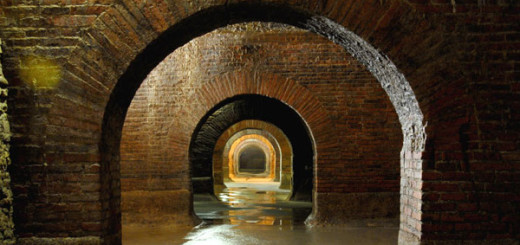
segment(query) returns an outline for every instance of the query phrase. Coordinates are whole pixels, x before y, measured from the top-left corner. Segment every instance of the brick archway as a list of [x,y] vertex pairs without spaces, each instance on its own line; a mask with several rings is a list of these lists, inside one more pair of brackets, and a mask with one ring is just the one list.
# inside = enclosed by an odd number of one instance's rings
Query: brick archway
[[315,145],[315,151],[326,152],[329,147],[325,147],[325,145],[337,147],[337,141],[331,130],[330,121],[325,110],[319,101],[308,90],[289,79],[278,76],[274,74],[256,73],[258,72],[241,70],[231,73],[227,73],[214,79],[213,81],[204,85],[197,94],[197,100],[203,102],[203,110],[208,111],[215,105],[228,98],[238,95],[252,94],[261,95],[277,99],[285,103],[294,109],[298,113],[308,126],[313,138]]
[[[314,137],[314,142],[308,142],[310,151],[319,152],[318,164],[329,165],[334,163],[334,158],[330,157],[338,147],[338,141],[333,124],[329,118],[329,114],[320,101],[308,90],[294,81],[278,75],[262,72],[258,72],[248,68],[227,72],[211,78],[197,89],[189,99],[195,102],[192,106],[184,106],[180,114],[187,115],[182,122],[186,127],[182,127],[183,133],[168,132],[160,145],[167,145],[168,150],[175,153],[160,152],[159,155],[166,160],[152,163],[152,165],[164,165],[161,171],[167,174],[171,171],[184,172],[186,178],[177,180],[181,182],[189,182],[187,173],[191,167],[188,157],[190,153],[189,143],[197,130],[197,123],[203,118],[217,105],[224,101],[238,97],[264,97],[283,105],[285,110],[280,111],[286,114],[289,109],[296,116],[291,116],[289,122],[302,124],[304,128],[300,131],[296,125],[290,125],[293,129],[288,133],[295,134],[304,134],[317,133],[319,137]],[[123,222],[143,221],[148,222],[163,222],[169,220],[182,220],[189,224],[193,214],[191,203],[187,205],[183,202],[179,215],[164,210],[164,204],[159,205],[157,195],[168,195],[170,199],[190,199],[183,194],[192,187],[182,184],[181,196],[176,196],[180,192],[165,190],[158,194],[151,191],[135,191],[127,189],[120,194],[124,200],[122,207],[125,214]],[[123,182],[123,187],[128,184],[134,185],[137,183],[144,186],[147,182],[157,183],[162,186],[168,185],[168,179],[158,177],[154,179],[147,179],[143,182]],[[308,160],[306,155],[301,154],[299,158],[308,161],[310,169],[312,168],[314,152]],[[301,153],[302,149],[307,150],[307,142],[298,142],[300,146],[297,151]],[[300,162],[296,170],[303,171],[307,163]],[[150,207],[146,206],[155,199],[157,205]],[[177,166],[167,165],[171,162],[177,162]],[[121,172],[129,170],[122,165]],[[299,139],[307,139],[311,136],[296,138]],[[327,181],[324,177],[323,185],[327,185]],[[209,152],[213,152],[213,146],[210,147]],[[210,136],[206,135],[202,138],[206,139]],[[227,125],[219,121],[218,124]],[[212,132],[217,131],[212,127]],[[206,167],[211,169],[211,164]],[[264,108],[270,108],[264,104]],[[137,177],[137,181],[143,181]],[[316,212],[320,209],[315,207]],[[286,131],[288,126],[284,125]],[[177,161],[173,159],[182,159]]]
[[[113,171],[119,169],[110,166],[117,164],[118,149],[114,149],[114,145],[119,145],[119,133],[113,134],[122,128],[125,113],[132,98],[140,83],[151,69],[170,52],[192,38],[216,28],[227,24],[248,21],[271,21],[289,24],[306,29],[327,37],[332,41],[342,46],[363,64],[376,78],[386,92],[395,108],[402,126],[404,140],[401,155],[401,217],[400,240],[405,241],[419,241],[421,234],[421,193],[422,153],[425,143],[425,130],[422,122],[423,116],[411,87],[409,83],[390,60],[361,38],[344,27],[327,18],[297,11],[283,6],[238,4],[228,5],[223,8],[216,7],[199,13],[188,18],[170,28],[145,49],[141,53],[131,64],[115,86],[106,107],[101,142],[102,164],[106,177],[102,178],[117,185],[117,177],[114,182],[113,177],[119,174]],[[302,103],[295,96],[288,100],[297,108]],[[117,210],[118,198],[109,198],[113,210]],[[113,227],[118,227],[118,217],[111,215]],[[211,92],[206,100],[213,100]],[[112,189],[109,183],[102,186]],[[198,26],[203,26],[208,29],[197,29]],[[248,86],[240,89],[248,90]],[[221,91],[217,89],[210,92]],[[321,139],[315,139],[317,143]]]
[[212,166],[213,170],[213,180],[214,190],[225,187],[223,187],[229,173],[225,174],[225,163],[230,161],[227,157],[230,143],[247,134],[258,134],[268,138],[271,144],[275,146],[275,154],[277,166],[276,165],[275,181],[280,182],[280,189],[283,189],[293,191],[293,151],[291,143],[283,131],[274,125],[260,120],[243,120],[234,124],[222,133],[214,145],[213,162]]
[[[208,111],[215,105],[226,99],[231,98],[237,95],[260,95],[275,99],[280,101],[292,108],[306,125],[313,149],[314,160],[313,165],[314,193],[329,191],[331,184],[325,175],[330,174],[325,171],[319,171],[319,166],[332,166],[336,159],[332,157],[339,146],[337,136],[333,124],[330,119],[327,111],[316,97],[305,88],[291,80],[274,74],[269,74],[257,72],[249,70],[239,70],[219,76],[199,89],[196,99],[202,102],[204,111]],[[311,223],[317,223],[321,222],[323,216],[327,217],[329,214],[322,214],[319,200],[313,200],[313,213],[308,221]]]

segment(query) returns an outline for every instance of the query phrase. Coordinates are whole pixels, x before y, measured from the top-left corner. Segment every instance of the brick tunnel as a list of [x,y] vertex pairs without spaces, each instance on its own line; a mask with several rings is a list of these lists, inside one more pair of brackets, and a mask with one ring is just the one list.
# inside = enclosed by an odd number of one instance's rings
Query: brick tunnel
[[[396,227],[396,241],[400,244],[518,244],[520,237],[520,170],[519,83],[520,5],[515,1],[211,1],[53,1],[0,2],[2,52],[1,94],[2,110],[1,213],[2,240],[7,244],[121,244],[125,225],[136,223],[143,225],[168,224],[195,226],[200,221],[194,212],[194,196],[203,193],[216,196],[215,187],[231,180],[254,178],[277,183],[290,193],[288,200],[308,202],[312,205],[305,222],[308,227],[341,227],[355,220],[378,219],[392,220]],[[256,143],[266,165],[241,165],[239,158],[243,141]]]

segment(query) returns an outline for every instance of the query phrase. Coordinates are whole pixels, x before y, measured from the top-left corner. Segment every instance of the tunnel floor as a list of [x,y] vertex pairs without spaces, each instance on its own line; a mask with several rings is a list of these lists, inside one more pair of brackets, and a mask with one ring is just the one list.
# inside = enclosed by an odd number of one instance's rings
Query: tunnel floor
[[348,225],[331,227],[306,227],[304,222],[312,210],[311,202],[286,201],[290,193],[278,190],[271,185],[239,184],[233,184],[226,187],[219,195],[220,200],[209,194],[200,194],[194,195],[194,208],[197,215],[204,221],[195,228],[172,226],[123,226],[123,244],[227,244],[231,245],[264,244],[397,244],[398,228],[398,223],[391,221],[358,220]]

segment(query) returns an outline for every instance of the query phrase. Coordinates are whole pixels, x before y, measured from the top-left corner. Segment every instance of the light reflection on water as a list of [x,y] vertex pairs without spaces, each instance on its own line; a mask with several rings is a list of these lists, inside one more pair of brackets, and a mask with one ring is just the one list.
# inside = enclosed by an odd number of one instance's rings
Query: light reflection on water
[[302,224],[311,211],[311,202],[302,202],[286,201],[288,193],[281,193],[271,189],[246,187],[246,188],[231,186],[216,194],[222,201],[209,194],[194,196],[194,206],[196,214],[203,220],[202,224],[192,229],[188,228],[183,230],[179,228],[157,227],[151,227],[147,229],[125,229],[128,235],[123,244],[184,244],[188,245],[207,244],[243,245],[270,244],[305,245],[309,244],[371,244],[378,245],[397,244],[398,225],[370,226],[368,221],[349,226],[333,227],[309,228]]
[[271,233],[271,231],[280,232],[293,230],[295,225],[300,227],[299,232],[305,232],[304,221],[311,211],[312,204],[309,202],[303,202],[287,201],[290,197],[291,193],[285,190],[279,190],[276,186],[261,184],[234,184],[228,183],[227,187],[222,187],[216,194],[216,199],[209,195],[196,195],[194,205],[197,216],[204,220],[204,223],[195,229],[184,238],[188,241],[185,244],[265,244],[275,238],[270,234],[264,237],[263,235],[257,236],[263,232]]
[[382,245],[397,244],[397,227],[370,227],[353,227],[347,228],[343,227],[329,228],[315,228],[309,229],[304,226],[294,226],[290,229],[282,229],[278,226],[252,225],[248,224],[242,225],[237,225],[222,224],[218,225],[210,225],[197,228],[190,232],[185,238],[187,240],[184,244],[188,245],[207,244],[251,245],[264,244],[305,245],[320,244],[348,244],[357,245],[361,244],[376,245]]
[[371,227],[364,225],[362,220],[359,225],[319,228],[309,228],[304,225],[304,221],[311,212],[312,204],[308,202],[287,201],[291,194],[272,187],[259,185],[255,186],[250,184],[246,186],[229,185],[220,189],[216,194],[220,201],[211,196],[196,196],[194,205],[197,215],[204,220],[203,224],[195,228],[185,237],[187,245],[200,244],[227,244],[231,245],[264,244],[294,244],[298,245],[307,244],[372,244],[376,245],[397,244],[398,225]]
[[238,225],[242,224],[271,225],[285,226],[299,223],[303,224],[304,219],[309,215],[312,206],[310,202],[299,202],[287,201],[290,197],[291,193],[284,190],[279,190],[274,186],[258,184],[238,184],[225,186],[216,193],[218,200],[208,195],[204,196],[196,195],[194,205],[196,214],[207,223],[212,224],[227,224]]

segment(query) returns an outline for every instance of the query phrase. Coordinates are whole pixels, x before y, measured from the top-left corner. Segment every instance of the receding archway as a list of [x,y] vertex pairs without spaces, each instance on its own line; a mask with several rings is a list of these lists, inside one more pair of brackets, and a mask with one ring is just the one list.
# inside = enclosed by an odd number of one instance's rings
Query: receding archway
[[227,152],[228,157],[229,177],[231,177],[231,173],[238,177],[244,178],[248,181],[255,177],[273,181],[276,177],[275,169],[278,167],[277,161],[278,158],[275,152],[275,147],[272,142],[262,135],[253,133],[248,133],[234,140],[229,140],[227,144],[241,144],[236,147],[231,146]]
[[[190,163],[192,176],[192,183],[196,186],[201,179],[212,179],[213,190],[194,187],[194,213],[207,222],[228,222],[232,224],[253,223],[263,225],[273,224],[302,225],[306,217],[310,214],[312,205],[311,199],[314,158],[314,149],[312,135],[306,123],[296,110],[279,100],[256,94],[241,94],[222,101],[209,110],[199,123],[191,138],[190,151]],[[229,87],[238,88],[246,84],[270,81],[277,82],[277,79],[263,79],[257,75],[255,80],[249,80],[251,76],[241,76],[245,74],[241,72],[231,77],[220,78],[207,85],[221,87],[226,81],[235,80]],[[239,166],[243,156],[251,148],[261,158],[259,171],[253,172],[249,170],[241,171]],[[263,213],[260,203],[262,203],[280,211],[275,215],[266,214],[255,216],[255,213]],[[246,210],[252,213],[249,216]]]
[[224,8],[214,8],[197,14],[177,24],[162,35],[139,55],[120,78],[112,93],[106,108],[103,123],[102,141],[100,147],[102,155],[102,186],[109,195],[104,201],[108,207],[106,215],[109,221],[105,230],[107,240],[118,239],[120,232],[119,193],[118,189],[119,183],[118,165],[120,133],[127,108],[140,83],[152,68],[173,50],[195,37],[218,27],[233,23],[255,20],[282,22],[310,30],[325,36],[342,46],[365,65],[379,81],[389,96],[398,114],[402,126],[404,141],[401,159],[402,174],[401,179],[401,207],[402,221],[401,225],[402,239],[418,240],[420,236],[420,222],[414,214],[420,213],[421,197],[420,185],[421,181],[421,168],[420,155],[424,147],[424,128],[422,124],[422,114],[414,95],[408,83],[392,62],[363,40],[343,27],[323,17],[315,16],[278,6],[264,5],[237,4],[228,5]]
[[[287,191],[292,192],[293,188],[293,169],[294,151],[289,139],[281,129],[270,123],[258,120],[243,120],[231,126],[221,134],[215,145],[213,155],[213,184],[215,193],[224,186],[226,171],[226,163],[232,159],[228,159],[229,145],[243,136],[248,135],[258,135],[267,138],[269,144],[273,146],[274,150],[274,156],[273,154],[275,168],[273,181],[279,183],[279,188]],[[311,181],[312,175],[310,175],[308,181]],[[313,159],[309,159],[308,162],[311,163]],[[308,189],[310,195],[311,189]]]
[[[215,182],[215,189],[225,181],[218,176],[226,176],[227,172],[223,174],[219,171],[228,171],[229,167],[222,169],[233,158],[223,154],[238,138],[245,135],[239,133],[247,129],[264,129],[269,134],[273,135],[280,147],[278,155],[282,157],[281,161],[282,167],[277,169],[284,172],[283,176],[278,175],[278,180],[283,188],[291,191],[294,199],[311,201],[312,191],[313,166],[316,159],[314,155],[315,149],[311,132],[303,118],[292,108],[278,100],[260,95],[249,94],[236,96],[219,103],[215,106],[202,118],[193,134],[190,146],[190,161],[192,178],[201,178],[212,183]],[[211,192],[212,190],[195,187],[195,192]],[[195,179],[192,184],[202,186],[208,186],[208,184],[198,184]],[[238,82],[236,87],[240,87],[239,83],[248,83],[248,81]],[[293,165],[293,162],[299,163]],[[263,132],[255,132],[261,134]]]

